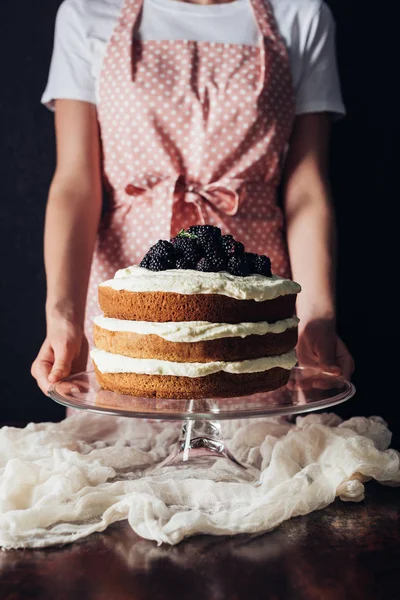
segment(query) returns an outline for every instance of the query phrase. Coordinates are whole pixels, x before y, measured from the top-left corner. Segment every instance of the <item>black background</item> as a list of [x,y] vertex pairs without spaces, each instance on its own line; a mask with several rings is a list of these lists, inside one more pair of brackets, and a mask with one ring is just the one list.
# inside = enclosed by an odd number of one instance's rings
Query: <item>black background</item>
[[[395,328],[398,313],[394,288],[397,276],[396,244],[398,191],[395,146],[399,131],[399,97],[395,90],[397,43],[396,21],[374,3],[374,10],[363,0],[330,0],[330,4],[336,20],[339,67],[348,117],[334,126],[331,160],[331,178],[337,213],[340,250],[338,274],[339,331],[356,359],[356,370],[353,380],[359,390],[354,400],[335,409],[341,416],[378,414],[383,416],[394,431],[397,427],[399,394],[397,386],[398,354],[395,344]],[[14,421],[58,420],[64,416],[64,409],[41,394],[30,374],[30,366],[44,338],[45,282],[42,253],[43,223],[47,192],[55,163],[53,117],[39,102],[46,82],[52,47],[55,14],[59,4],[58,0],[0,0],[0,240],[1,258],[0,281],[0,419]]]

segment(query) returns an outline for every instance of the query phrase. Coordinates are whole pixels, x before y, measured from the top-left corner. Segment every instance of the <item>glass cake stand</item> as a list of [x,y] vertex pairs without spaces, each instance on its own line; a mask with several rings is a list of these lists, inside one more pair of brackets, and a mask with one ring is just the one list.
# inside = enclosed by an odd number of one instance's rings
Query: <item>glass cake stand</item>
[[93,371],[78,373],[60,381],[50,388],[49,395],[53,400],[67,407],[111,415],[156,420],[165,420],[184,421],[179,439],[172,452],[165,460],[153,469],[162,473],[169,467],[184,469],[195,464],[209,469],[217,460],[226,459],[231,469],[235,468],[240,479],[252,480],[254,476],[252,468],[242,464],[232,455],[221,436],[221,420],[227,420],[300,414],[334,406],[350,399],[355,393],[354,385],[340,376],[315,368],[293,367],[288,384],[271,392],[226,398],[200,399],[196,400],[143,398],[119,394],[104,390],[99,386]]

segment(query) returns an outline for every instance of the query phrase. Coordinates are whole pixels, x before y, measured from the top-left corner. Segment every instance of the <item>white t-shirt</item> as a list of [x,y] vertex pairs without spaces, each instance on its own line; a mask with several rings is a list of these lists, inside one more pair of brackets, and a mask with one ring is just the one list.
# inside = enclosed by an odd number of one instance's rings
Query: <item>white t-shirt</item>
[[[341,115],[345,112],[341,94],[335,51],[335,24],[330,10],[322,0],[271,0],[279,30],[288,48],[296,99],[296,114],[326,111]],[[99,75],[107,43],[117,22],[124,0],[64,0],[59,9],[56,22],[54,47],[47,87],[42,97],[42,102],[52,109],[54,99],[75,99],[97,104],[99,100]],[[142,12],[137,34],[142,40],[172,40],[181,39],[251,45],[258,45],[260,33],[256,22],[250,0],[235,0],[227,3],[212,5],[201,5],[173,0],[144,0]]]

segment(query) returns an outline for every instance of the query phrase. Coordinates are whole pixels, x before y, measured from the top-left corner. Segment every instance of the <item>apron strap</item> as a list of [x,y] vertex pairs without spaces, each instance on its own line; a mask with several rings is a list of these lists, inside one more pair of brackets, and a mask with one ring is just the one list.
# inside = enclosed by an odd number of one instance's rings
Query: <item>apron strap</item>
[[258,27],[263,38],[269,38],[281,42],[282,40],[272,6],[269,0],[249,0],[253,10]]
[[[130,72],[126,74],[128,77],[128,81],[134,79],[134,65],[133,54],[134,50],[133,45],[133,41],[135,29],[137,27],[143,4],[143,0],[124,0],[118,21],[110,39],[109,43],[114,39],[126,38],[124,45],[123,43],[124,52],[128,53],[128,60],[122,61],[122,63]],[[109,60],[113,60],[114,58],[120,62],[117,55],[114,57],[110,55]]]
[[269,45],[272,39],[274,44],[279,46],[278,51],[287,52],[286,47],[280,34],[272,6],[269,0],[250,0],[256,22],[260,32],[260,75],[257,90],[258,97],[263,92],[265,84],[266,66],[267,61],[266,56],[270,49]]
[[[134,30],[138,24],[140,14],[142,10],[144,0],[126,0],[126,3],[129,16],[130,16],[132,29]],[[134,31],[131,31],[132,35],[133,35]]]

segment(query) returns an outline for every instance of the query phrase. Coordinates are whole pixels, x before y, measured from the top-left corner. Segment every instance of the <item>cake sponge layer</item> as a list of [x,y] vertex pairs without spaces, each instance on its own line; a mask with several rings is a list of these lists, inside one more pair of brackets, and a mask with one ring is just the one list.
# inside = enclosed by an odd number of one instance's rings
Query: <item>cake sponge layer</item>
[[102,285],[99,289],[99,303],[105,317],[137,321],[163,322],[174,321],[208,321],[214,323],[235,323],[265,321],[271,323],[281,320],[291,318],[295,311],[296,294],[287,295],[260,302],[253,300],[239,300],[221,295],[196,294],[188,295],[166,292],[131,292],[124,290],[118,290]]
[[246,373],[236,374],[220,372],[197,378],[159,375],[151,375],[131,373],[102,373],[95,367],[97,380],[103,389],[134,396],[143,397],[185,399],[212,398],[237,396],[243,396],[255,393],[271,391],[286,384],[290,376],[290,370],[277,367],[269,370],[257,373]]
[[102,328],[95,324],[94,329],[94,339],[96,347],[110,353],[135,358],[145,358],[181,362],[237,361],[283,354],[288,352],[294,348],[297,342],[297,326],[280,333],[268,333],[264,335],[250,335],[243,338],[239,337],[225,338],[195,342],[172,342],[156,335],[143,335],[131,332],[113,331]]

